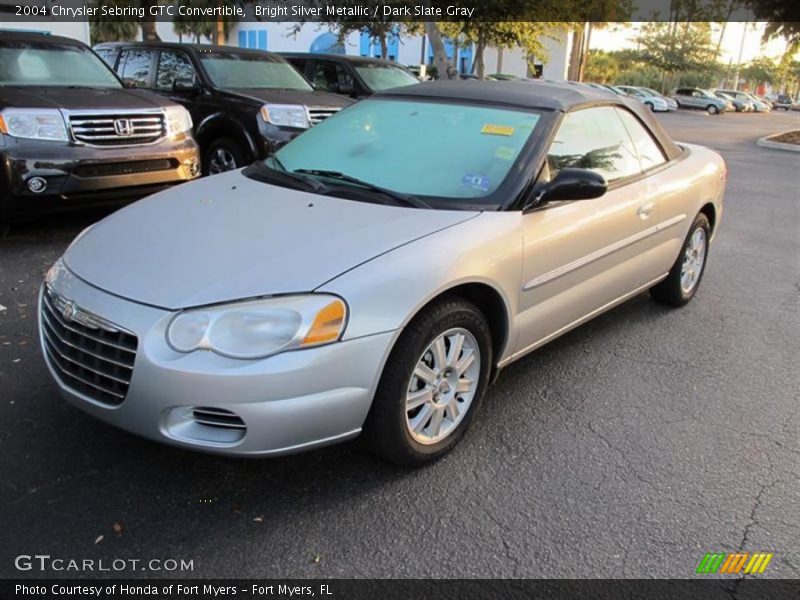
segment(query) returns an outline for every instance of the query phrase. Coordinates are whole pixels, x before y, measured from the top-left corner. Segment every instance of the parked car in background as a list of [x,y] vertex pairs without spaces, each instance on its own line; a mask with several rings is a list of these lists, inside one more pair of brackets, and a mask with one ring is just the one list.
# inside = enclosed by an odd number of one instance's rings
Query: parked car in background
[[784,94],[778,94],[773,103],[773,107],[775,110],[782,109],[787,111],[792,110],[793,106],[793,101],[791,96]]
[[678,104],[680,108],[697,109],[705,110],[710,114],[720,114],[734,109],[731,101],[716,97],[711,91],[695,88],[688,88],[684,87],[673,90],[671,96]]
[[132,200],[200,175],[198,148],[192,136],[192,122],[189,113],[180,105],[145,91],[124,89],[122,82],[85,44],[72,39],[46,35],[4,31],[0,37],[0,228],[4,229],[10,221],[35,216],[46,210],[63,210],[104,203]]
[[753,111],[758,112],[770,112],[772,108],[771,103],[749,92],[744,92],[750,99],[753,107]]
[[753,96],[747,92],[725,89],[718,89],[714,91],[723,95],[734,102],[734,106],[736,106],[736,102],[746,106],[745,111],[754,111],[755,109]]
[[405,67],[392,61],[348,55],[301,53],[282,52],[281,55],[299,70],[316,89],[355,98],[367,97],[377,91],[421,83],[419,79]]
[[651,88],[645,87],[637,86],[646,93],[651,94],[657,97],[664,99],[667,104],[670,111],[678,110],[678,103],[672,98],[663,94],[662,94]]
[[743,94],[733,94],[725,91],[717,90],[713,92],[716,97],[729,102],[733,105],[735,112],[751,112],[753,109],[752,101]]
[[341,96],[314,90],[296,69],[280,56],[263,51],[221,46],[151,42],[116,42],[97,45],[94,49],[119,75],[127,86],[154,91],[187,107],[195,124],[194,134],[201,148],[203,173],[212,174],[237,168],[267,156],[277,148],[353,102]]
[[634,86],[628,86],[622,85],[617,87],[624,92],[640,101],[652,111],[655,112],[666,112],[670,110],[667,100],[659,95],[651,93],[642,88]]
[[442,456],[460,440],[477,414],[487,386],[499,370],[586,321],[648,289],[655,301],[675,307],[687,304],[697,294],[722,213],[726,170],[722,157],[706,147],[674,143],[644,105],[583,86],[525,82],[438,81],[376,93],[289,142],[264,162],[153,196],[98,223],[80,235],[48,273],[39,298],[40,339],[49,371],[66,399],[97,418],[153,440],[212,453],[255,457],[292,453],[349,439],[363,433],[370,448],[383,458],[405,465],[420,465]]

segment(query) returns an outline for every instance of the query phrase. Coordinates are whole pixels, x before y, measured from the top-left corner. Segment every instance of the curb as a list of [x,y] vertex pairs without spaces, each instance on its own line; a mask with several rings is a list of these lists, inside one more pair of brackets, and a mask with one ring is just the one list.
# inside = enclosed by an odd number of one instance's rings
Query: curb
[[780,142],[772,141],[773,138],[783,135],[789,131],[763,137],[757,140],[756,144],[762,147],[779,150],[793,152],[800,152],[800,145]]

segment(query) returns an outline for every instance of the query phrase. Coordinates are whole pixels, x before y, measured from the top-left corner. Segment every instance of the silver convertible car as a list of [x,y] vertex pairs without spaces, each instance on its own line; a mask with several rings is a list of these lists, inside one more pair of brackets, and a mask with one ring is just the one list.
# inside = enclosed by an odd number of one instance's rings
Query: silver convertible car
[[130,432],[186,448],[233,455],[275,455],[305,450],[363,435],[371,450],[398,464],[416,465],[439,457],[457,443],[475,417],[488,385],[502,368],[576,326],[647,289],[656,301],[681,307],[696,295],[721,216],[726,167],[718,154],[703,147],[674,143],[641,103],[598,90],[565,84],[497,82],[435,82],[379,93],[344,110],[288,143],[266,161],[159,193],[120,210],[81,233],[47,274],[40,301],[41,342],[50,372],[66,399],[94,416]]

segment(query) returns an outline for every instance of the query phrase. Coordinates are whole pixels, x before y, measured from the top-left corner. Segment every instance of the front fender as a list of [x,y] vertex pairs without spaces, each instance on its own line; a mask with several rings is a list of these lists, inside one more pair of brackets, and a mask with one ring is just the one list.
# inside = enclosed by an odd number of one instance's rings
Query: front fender
[[415,241],[371,260],[343,274],[320,287],[317,291],[336,293],[347,300],[351,316],[343,339],[351,339],[383,332],[400,330],[430,301],[448,290],[467,283],[480,283],[491,287],[500,295],[506,307],[509,328],[505,349],[495,358],[500,361],[514,345],[516,338],[515,318],[517,313],[522,267],[523,242],[520,212],[491,212]]

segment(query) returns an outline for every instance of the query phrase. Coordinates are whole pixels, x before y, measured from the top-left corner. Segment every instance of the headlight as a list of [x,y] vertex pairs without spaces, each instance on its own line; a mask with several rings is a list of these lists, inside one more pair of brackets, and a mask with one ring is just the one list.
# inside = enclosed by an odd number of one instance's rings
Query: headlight
[[175,316],[167,328],[167,343],[176,351],[186,353],[198,350],[209,350],[221,355],[241,359],[257,359],[294,349],[311,347],[338,341],[344,330],[347,318],[347,307],[344,301],[335,296],[323,294],[310,294],[295,296],[286,296],[185,311]]
[[21,109],[9,108],[0,111],[0,132],[15,137],[21,138],[54,141],[67,141],[68,137],[65,123],[62,114],[57,109]]
[[167,131],[169,136],[175,136],[191,130],[193,125],[190,113],[183,106],[168,106],[165,110],[167,125]]
[[278,126],[286,126],[300,128],[309,128],[310,125],[307,111],[305,107],[301,105],[292,105],[266,104],[261,107],[261,116],[266,123]]

